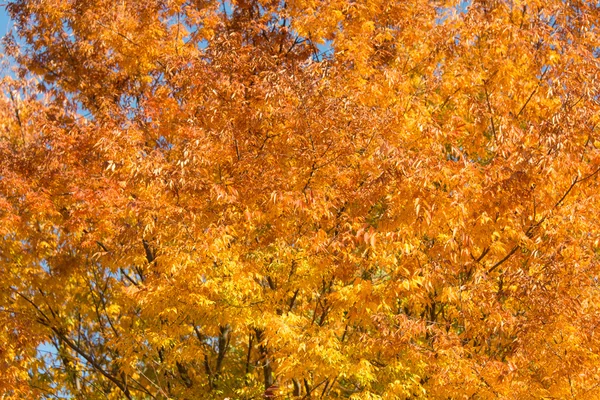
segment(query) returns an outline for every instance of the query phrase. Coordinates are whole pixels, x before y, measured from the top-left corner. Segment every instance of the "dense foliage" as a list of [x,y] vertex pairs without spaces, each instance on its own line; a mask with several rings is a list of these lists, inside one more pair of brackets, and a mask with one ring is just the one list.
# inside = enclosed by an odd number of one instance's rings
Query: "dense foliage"
[[0,100],[0,390],[1,398],[143,399],[376,398],[481,399],[600,398],[600,254],[599,3],[585,0],[238,0],[11,0],[6,7],[17,28],[5,40],[6,63]]

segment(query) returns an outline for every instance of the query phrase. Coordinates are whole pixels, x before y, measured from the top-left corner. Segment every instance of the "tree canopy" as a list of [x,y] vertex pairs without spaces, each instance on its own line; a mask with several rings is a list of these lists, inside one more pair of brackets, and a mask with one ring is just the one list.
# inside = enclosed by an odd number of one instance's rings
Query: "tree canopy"
[[377,399],[600,398],[600,329],[600,173],[600,4],[590,0],[118,0],[10,0],[6,6],[16,28],[4,41],[5,60],[0,99],[0,392],[1,398],[138,399]]

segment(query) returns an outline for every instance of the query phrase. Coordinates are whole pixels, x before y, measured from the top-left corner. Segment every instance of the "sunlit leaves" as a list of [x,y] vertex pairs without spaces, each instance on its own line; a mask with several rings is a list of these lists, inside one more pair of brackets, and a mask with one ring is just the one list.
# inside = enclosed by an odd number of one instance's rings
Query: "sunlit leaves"
[[7,41],[7,51],[20,71],[5,74],[0,102],[0,344],[0,392],[11,398],[40,398],[65,395],[84,399],[253,398],[275,394],[287,398],[597,398],[599,287],[598,179],[600,166],[598,127],[598,7],[589,2],[537,1],[426,2],[268,1],[14,1],[7,7],[17,24],[19,40]]

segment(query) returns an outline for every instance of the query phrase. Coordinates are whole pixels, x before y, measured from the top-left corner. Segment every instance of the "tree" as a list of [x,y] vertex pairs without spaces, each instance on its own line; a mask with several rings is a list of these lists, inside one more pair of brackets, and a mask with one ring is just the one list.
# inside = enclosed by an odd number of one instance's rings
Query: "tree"
[[600,240],[597,217],[600,210],[599,53],[600,8],[596,2],[577,0],[372,1],[170,0],[12,0],[6,6],[18,29],[4,41],[15,72],[4,73],[0,137],[0,388],[3,398],[141,399],[374,398],[590,398],[599,398]]

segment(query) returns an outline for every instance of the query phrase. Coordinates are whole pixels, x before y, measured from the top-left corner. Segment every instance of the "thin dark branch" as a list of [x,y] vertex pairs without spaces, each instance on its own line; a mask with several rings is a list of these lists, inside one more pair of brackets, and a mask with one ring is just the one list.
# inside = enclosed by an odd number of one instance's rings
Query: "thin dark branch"
[[510,252],[504,257],[495,264],[489,269],[487,270],[488,274],[492,272],[500,266],[510,258],[520,247],[520,246],[516,245],[518,246],[514,246]]
[[538,90],[541,85],[544,78],[547,72],[550,68],[551,67],[546,67],[548,68],[545,68],[540,77],[537,85],[531,93],[519,111],[516,115],[516,118],[518,118],[524,110],[535,94]]
[[89,355],[78,346],[74,343],[63,333],[58,329],[52,325],[51,329],[63,342],[82,357],[96,370],[117,386],[129,400],[133,399],[130,393],[128,388],[118,379],[111,374],[106,371]]
[[488,111],[490,114],[490,119],[492,131],[494,138],[496,138],[496,130],[493,116],[493,112],[491,106],[489,98],[489,93],[488,95],[487,87],[484,87],[484,92],[486,97],[486,101],[488,109]]
[[[582,178],[574,178],[570,186],[559,200],[554,205],[553,209],[560,207],[564,201],[571,192],[576,184],[592,178],[600,172],[600,167],[592,173]],[[509,259],[520,247],[519,245],[515,245],[508,254],[492,266],[487,272],[490,273],[492,272]],[[541,220],[533,224],[527,229],[526,233],[527,237],[531,238],[533,233],[535,229],[543,223],[547,218],[549,214],[546,214]]]

